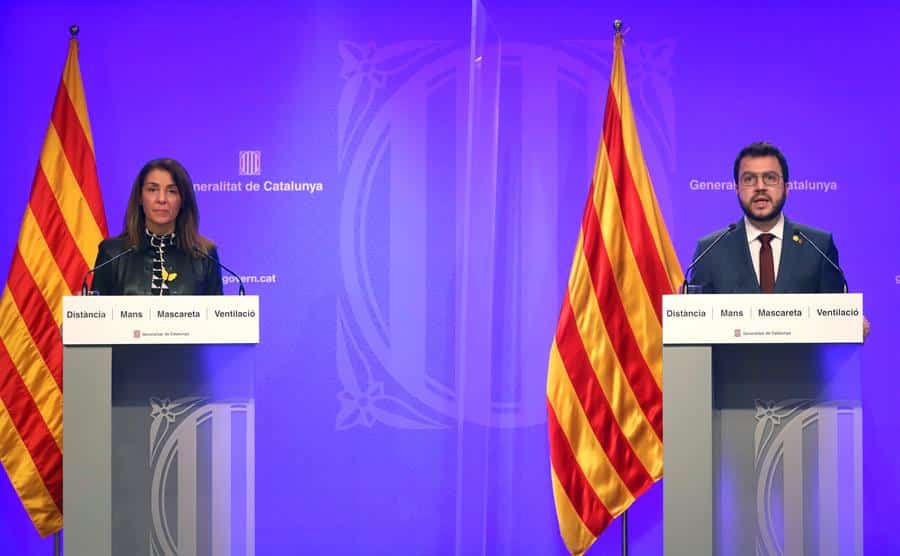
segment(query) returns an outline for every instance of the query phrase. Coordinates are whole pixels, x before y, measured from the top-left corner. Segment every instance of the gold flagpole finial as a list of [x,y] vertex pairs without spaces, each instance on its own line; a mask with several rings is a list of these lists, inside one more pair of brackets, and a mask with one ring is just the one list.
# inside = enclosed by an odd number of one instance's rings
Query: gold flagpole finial
[[78,26],[76,25],[71,25],[69,29],[70,34],[72,39],[73,38],[77,38],[77,36],[80,30]]
[[613,23],[616,34],[622,33],[621,32],[623,23],[621,19],[615,19]]

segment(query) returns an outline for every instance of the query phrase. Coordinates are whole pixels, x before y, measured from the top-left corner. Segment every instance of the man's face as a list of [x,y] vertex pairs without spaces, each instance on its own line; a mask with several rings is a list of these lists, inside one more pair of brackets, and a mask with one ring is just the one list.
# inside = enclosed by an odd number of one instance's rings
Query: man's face
[[752,222],[765,223],[776,220],[780,214],[786,200],[786,187],[778,160],[772,155],[762,157],[744,157],[740,162],[738,176],[737,190],[740,204],[745,214]]

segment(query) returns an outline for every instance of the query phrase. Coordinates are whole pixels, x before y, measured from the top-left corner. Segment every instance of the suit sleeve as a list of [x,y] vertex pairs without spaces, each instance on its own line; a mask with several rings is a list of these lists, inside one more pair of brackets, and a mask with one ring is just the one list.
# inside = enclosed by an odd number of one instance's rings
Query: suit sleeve
[[[98,292],[101,295],[116,295],[114,268],[118,261],[99,269],[94,272],[92,280],[91,290]],[[98,253],[95,262],[93,266],[96,267],[104,263],[110,259],[110,257],[102,242],[98,248]]]
[[[208,261],[207,270],[207,274],[204,281],[205,287],[202,294],[207,295],[223,295],[223,283],[222,279],[221,268],[218,264],[214,264],[212,261]],[[219,260],[217,249],[216,247],[212,247],[209,252],[211,258],[218,262]]]
[[[844,281],[839,271],[833,267],[830,263],[823,258],[821,262],[819,293],[843,293]],[[832,236],[829,233],[826,243],[825,252],[834,263],[839,266],[838,252]]]

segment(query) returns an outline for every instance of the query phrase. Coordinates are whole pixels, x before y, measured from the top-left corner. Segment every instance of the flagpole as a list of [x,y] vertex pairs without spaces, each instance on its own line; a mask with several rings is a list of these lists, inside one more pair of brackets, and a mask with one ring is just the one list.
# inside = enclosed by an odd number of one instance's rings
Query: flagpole
[[[57,531],[54,535],[53,546],[53,556],[60,556],[62,553],[62,544],[63,544],[61,531]],[[70,39],[77,39],[77,36],[80,30],[78,25],[72,25],[69,27]]]
[[[628,510],[626,509],[622,514],[621,552],[621,556],[628,556]],[[615,19],[613,24],[616,36],[621,35],[623,23],[621,19]]]

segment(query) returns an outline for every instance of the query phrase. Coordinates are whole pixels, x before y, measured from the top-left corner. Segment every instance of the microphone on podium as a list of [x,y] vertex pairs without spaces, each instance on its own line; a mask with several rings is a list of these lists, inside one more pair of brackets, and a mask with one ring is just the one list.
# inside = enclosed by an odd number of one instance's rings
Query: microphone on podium
[[848,293],[848,284],[843,270],[833,261],[828,256],[821,248],[804,233],[800,229],[795,229],[793,234],[795,234],[810,244],[819,254],[826,261],[835,269],[837,270],[841,277],[843,284],[843,293]]
[[681,287],[681,294],[687,293],[687,288],[689,280],[688,277],[691,271],[721,240],[737,228],[737,224],[733,223],[728,226],[728,228],[721,233],[713,240],[711,244],[704,249],[689,265],[685,271],[684,276],[685,278]]
[[236,278],[239,284],[239,290],[238,294],[242,296],[245,295],[245,291],[243,283],[239,275],[234,272],[224,265],[218,259],[211,256],[198,246],[194,246],[194,251],[215,264],[220,268],[224,270]]
[[96,266],[90,269],[85,275],[82,282],[81,295],[88,295],[88,290],[87,279],[91,274],[122,257],[136,250],[135,246],[131,246],[111,258]]

